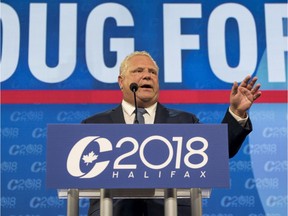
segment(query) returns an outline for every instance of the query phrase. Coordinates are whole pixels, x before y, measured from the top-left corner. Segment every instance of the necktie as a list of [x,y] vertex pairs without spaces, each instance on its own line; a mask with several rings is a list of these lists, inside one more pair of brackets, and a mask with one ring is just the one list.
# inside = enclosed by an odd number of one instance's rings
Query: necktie
[[146,112],[147,111],[143,108],[138,108],[137,111],[137,115],[138,123],[141,124],[145,124],[144,116],[143,116]]

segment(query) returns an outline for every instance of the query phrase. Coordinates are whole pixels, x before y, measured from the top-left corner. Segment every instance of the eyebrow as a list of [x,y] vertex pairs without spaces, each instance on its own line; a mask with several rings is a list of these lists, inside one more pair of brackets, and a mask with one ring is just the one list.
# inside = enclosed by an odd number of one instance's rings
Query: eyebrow
[[137,68],[130,70],[133,72],[134,72],[140,69],[143,70],[144,70],[144,67],[137,67]]
[[[140,69],[140,70],[144,70],[146,68],[144,67],[138,67],[136,68],[131,70],[131,72],[134,72]],[[153,68],[148,68],[148,71],[151,72],[155,72],[157,75],[158,73],[157,69]]]

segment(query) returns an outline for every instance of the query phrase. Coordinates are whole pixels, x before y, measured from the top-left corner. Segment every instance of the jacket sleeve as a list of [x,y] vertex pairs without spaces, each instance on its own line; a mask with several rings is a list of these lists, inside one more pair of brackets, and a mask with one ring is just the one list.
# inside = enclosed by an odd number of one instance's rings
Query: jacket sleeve
[[222,123],[227,123],[228,125],[228,137],[229,153],[229,157],[231,158],[235,156],[241,147],[242,144],[247,136],[252,130],[252,124],[249,117],[244,127],[241,126],[234,117],[230,114],[228,110],[227,111],[222,121]]

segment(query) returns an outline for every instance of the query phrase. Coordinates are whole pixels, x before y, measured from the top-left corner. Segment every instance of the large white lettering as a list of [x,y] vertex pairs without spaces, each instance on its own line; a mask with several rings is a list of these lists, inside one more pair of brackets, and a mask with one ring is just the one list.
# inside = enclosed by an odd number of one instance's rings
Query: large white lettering
[[[253,15],[245,6],[235,3],[228,3],[220,5],[213,10],[208,20],[207,31],[208,55],[206,61],[210,62],[211,70],[220,80],[227,82],[240,81],[248,74],[254,73],[258,62],[257,32]],[[52,12],[47,8],[48,3],[30,3],[28,42],[28,65],[35,78],[42,82],[49,83],[59,83],[69,78],[75,70],[77,62],[77,35],[79,35],[77,24],[77,3],[59,3],[59,27],[53,35],[53,41],[57,41],[58,47],[52,43],[54,49],[51,51],[46,48],[51,46],[51,40],[46,37],[52,35],[50,31]],[[116,83],[121,60],[129,53],[134,50],[134,37],[112,37],[105,34],[105,26],[107,19],[113,19],[115,23],[115,30],[121,27],[134,27],[134,19],[131,12],[124,6],[116,3],[104,3],[93,8],[87,17],[85,36],[85,53],[79,53],[84,55],[88,70],[97,81],[108,83]],[[182,82],[182,50],[200,50],[200,42],[205,43],[204,37],[200,39],[201,33],[183,34],[182,20],[185,19],[201,21],[203,4],[163,4],[163,45],[164,83],[177,83]],[[267,78],[269,82],[287,82],[287,48],[288,39],[284,23],[287,18],[287,4],[281,3],[265,4],[265,21],[267,44]],[[20,37],[20,24],[26,21],[9,5],[5,3],[0,3],[1,8],[2,40],[2,46],[0,62],[1,77],[0,82],[8,80],[17,70],[19,61],[24,59],[19,50],[21,45],[27,37]],[[226,36],[230,33],[227,28],[227,20],[233,20],[239,33],[239,56],[234,65],[229,64],[227,56],[227,40]],[[105,64],[104,54],[108,51],[115,53],[116,59],[113,66]],[[56,60],[54,65],[50,64],[48,57],[54,55]],[[104,38],[107,42],[109,36],[109,47],[104,47]],[[151,32],[151,36],[159,33]],[[185,71],[186,74],[192,71]],[[196,29],[191,25],[191,29]]]
[[2,26],[2,55],[0,59],[0,82],[4,81],[10,78],[13,74],[17,66],[19,57],[20,39],[20,28],[19,19],[17,14],[13,8],[12,8],[8,5],[4,3],[1,3],[0,8],[1,6],[0,20],[1,18]]
[[[213,71],[216,76],[220,79],[226,82],[240,81],[246,76],[253,73],[256,67],[257,63],[257,47],[256,28],[254,20],[252,14],[248,10],[248,9],[239,4],[229,3],[228,4],[224,4],[214,9],[210,16],[208,26],[208,51],[210,64]],[[227,58],[225,41],[225,33],[227,32],[225,27],[227,20],[232,18],[237,21],[239,32],[239,43],[240,47],[239,52],[239,62],[236,67],[232,67],[228,65]]]
[[[286,82],[287,77],[285,75],[285,54],[288,50],[288,36],[284,36],[283,27],[283,22],[285,18],[288,19],[288,12],[287,14],[288,9],[287,4],[265,4],[265,21],[266,25],[267,49],[267,56],[268,78],[268,82]],[[287,72],[287,67],[286,70]]]
[[197,50],[200,46],[199,35],[181,35],[181,18],[201,18],[201,4],[164,4],[163,8],[164,36],[164,68],[165,74],[164,78],[165,82],[182,82],[182,76],[181,51],[185,49]]
[[117,51],[117,62],[113,68],[109,68],[105,65],[103,51],[103,33],[104,23],[106,19],[110,17],[114,18],[118,26],[133,26],[134,22],[130,12],[123,6],[119,4],[113,3],[106,3],[99,6],[93,9],[88,18],[86,30],[86,59],[89,70],[93,77],[100,81],[107,83],[115,83],[118,77],[120,64],[127,54],[133,52],[134,48],[134,39],[130,38],[131,39],[125,38],[121,39],[113,38],[110,41],[111,51]]
[[[76,49],[77,9],[76,4],[60,4],[60,14],[59,37],[59,56],[58,65],[54,67],[47,66],[46,61],[46,52],[47,20],[47,4],[31,4],[30,7],[29,50],[28,55],[29,66],[32,74],[38,79],[43,82],[51,83],[55,83],[63,81],[69,77],[73,73],[76,63]],[[54,50],[57,52],[57,49]]]

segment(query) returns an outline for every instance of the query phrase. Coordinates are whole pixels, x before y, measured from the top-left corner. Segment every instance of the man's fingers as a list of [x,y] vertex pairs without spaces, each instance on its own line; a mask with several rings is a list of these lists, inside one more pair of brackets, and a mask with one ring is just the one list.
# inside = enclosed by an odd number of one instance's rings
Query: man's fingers
[[259,92],[253,96],[253,100],[255,101],[256,100],[261,96],[261,92]]
[[259,84],[257,84],[251,91],[251,92],[253,95],[259,90],[261,85]]
[[247,75],[249,76],[246,76],[244,80],[241,82],[240,86],[243,87],[247,87],[249,80],[251,79],[251,75]]
[[257,77],[254,77],[247,86],[247,89],[251,90],[258,79]]
[[260,88],[260,84],[257,90],[253,95],[253,99],[254,101],[259,98],[262,94],[261,91],[258,91],[259,87]]
[[233,95],[237,94],[238,88],[238,83],[236,82],[234,82],[231,90],[231,94],[233,94]]

